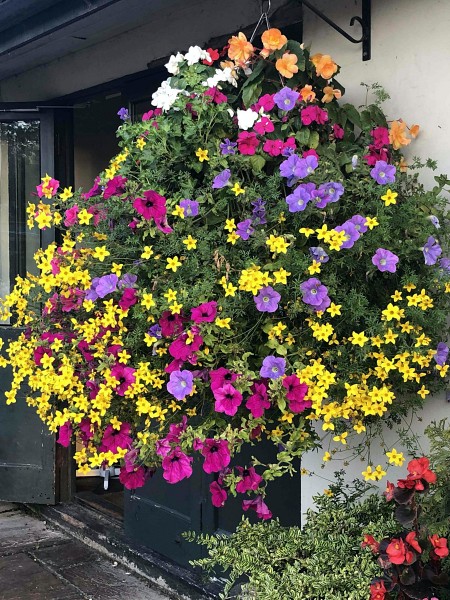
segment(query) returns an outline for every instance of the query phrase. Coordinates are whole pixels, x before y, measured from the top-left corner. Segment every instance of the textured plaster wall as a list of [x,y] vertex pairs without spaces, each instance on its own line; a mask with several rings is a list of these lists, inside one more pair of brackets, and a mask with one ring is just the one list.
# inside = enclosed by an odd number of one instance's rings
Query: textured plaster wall
[[[365,100],[365,92],[359,82],[371,83],[378,82],[389,92],[391,99],[383,106],[390,119],[402,118],[409,125],[416,123],[421,125],[420,137],[408,147],[407,155],[433,158],[438,161],[438,173],[450,173],[450,154],[449,150],[450,114],[448,107],[450,84],[447,74],[450,63],[450,40],[448,33],[450,22],[450,3],[446,0],[372,0],[372,60],[362,63],[360,46],[351,44],[309,12],[305,11],[307,18],[304,31],[304,42],[311,45],[312,51],[330,54],[341,67],[340,81],[346,88],[346,100],[361,105]],[[324,478],[304,476],[302,488],[302,511],[312,505],[312,495],[323,490],[328,485],[326,478],[332,477],[334,471],[344,466],[344,460],[327,463],[326,469],[321,469],[323,452],[309,454],[303,461],[303,466]],[[425,449],[427,440],[422,437],[424,426],[432,420],[450,416],[450,405],[443,394],[430,400],[422,414],[412,422],[412,431],[418,435]],[[351,32],[352,28],[348,26],[351,16],[360,14],[360,3],[348,0],[334,2],[319,0],[315,3],[342,27]],[[354,460],[346,468],[350,480],[360,475],[367,463]],[[373,464],[385,464],[386,459],[378,445],[373,443]],[[392,433],[386,431],[386,441],[400,451],[401,445]],[[429,185],[433,184],[433,172],[422,175],[422,180]],[[393,468],[390,477],[391,481],[405,469]],[[360,28],[355,24],[353,36],[358,37]]]

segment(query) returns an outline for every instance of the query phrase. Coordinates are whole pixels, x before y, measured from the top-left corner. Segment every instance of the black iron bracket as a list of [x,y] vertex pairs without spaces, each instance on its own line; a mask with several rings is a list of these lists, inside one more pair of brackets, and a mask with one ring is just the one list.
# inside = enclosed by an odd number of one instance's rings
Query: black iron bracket
[[355,23],[359,23],[362,29],[362,35],[360,39],[356,39],[335,23],[321,11],[315,7],[313,3],[308,0],[299,0],[301,7],[305,6],[339,33],[352,43],[357,44],[362,43],[362,60],[365,61],[370,60],[371,56],[371,0],[362,0],[362,7],[361,16],[355,16],[350,19],[350,26],[354,26]]

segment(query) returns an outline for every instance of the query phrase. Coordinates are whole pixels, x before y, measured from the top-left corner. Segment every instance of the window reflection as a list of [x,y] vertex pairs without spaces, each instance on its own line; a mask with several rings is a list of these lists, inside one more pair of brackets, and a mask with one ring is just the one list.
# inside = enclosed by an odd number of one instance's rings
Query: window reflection
[[25,275],[27,271],[35,272],[33,256],[40,245],[40,233],[38,228],[29,231],[26,223],[27,219],[26,209],[28,201],[33,201],[32,195],[35,191],[40,179],[40,148],[39,121],[18,121],[0,122],[0,297],[9,293],[17,275]]

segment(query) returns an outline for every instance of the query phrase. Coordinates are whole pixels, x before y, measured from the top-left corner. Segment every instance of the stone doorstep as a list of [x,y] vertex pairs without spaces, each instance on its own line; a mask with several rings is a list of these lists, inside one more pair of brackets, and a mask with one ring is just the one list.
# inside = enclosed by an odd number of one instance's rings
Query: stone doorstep
[[74,503],[51,506],[26,505],[26,509],[46,520],[54,526],[93,549],[105,555],[129,571],[133,572],[148,581],[153,586],[174,600],[216,600],[222,588],[219,582],[206,582],[196,573],[169,561],[157,553],[132,543],[125,536],[120,521],[108,518],[91,508]]

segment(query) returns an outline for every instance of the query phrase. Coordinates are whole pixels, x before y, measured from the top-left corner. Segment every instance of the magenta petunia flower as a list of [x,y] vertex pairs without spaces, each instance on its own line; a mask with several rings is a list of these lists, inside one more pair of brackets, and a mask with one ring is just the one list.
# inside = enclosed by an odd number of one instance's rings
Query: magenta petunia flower
[[149,190],[144,192],[144,198],[136,198],[133,203],[133,206],[138,213],[148,220],[152,219],[157,223],[162,223],[166,216],[166,199],[155,191]]
[[319,124],[325,124],[328,119],[328,113],[324,110],[317,106],[311,105],[301,110],[301,118],[302,124],[307,126],[316,121]]
[[228,441],[222,439],[218,440],[212,439],[205,439],[201,451],[201,453],[205,458],[203,465],[203,470],[208,474],[220,471],[229,465],[231,458]]
[[127,180],[127,178],[119,175],[114,177],[106,183],[105,189],[103,194],[104,199],[108,199],[112,196],[116,195],[121,195],[125,192],[125,188]]
[[257,474],[254,467],[245,468],[238,466],[235,467],[239,472],[241,478],[236,485],[236,491],[239,493],[245,493],[248,491],[255,491],[259,486],[263,479],[259,474]]
[[132,444],[132,437],[130,436],[131,426],[129,423],[124,422],[121,425],[119,430],[114,429],[112,425],[108,425],[105,430],[101,441],[100,452],[106,452],[110,451],[116,453],[120,449],[131,448]]
[[334,124],[333,127],[333,131],[335,139],[343,139],[345,133],[343,128],[338,124]]
[[204,303],[196,307],[191,310],[191,318],[195,323],[208,322],[213,322],[217,314],[217,301],[209,301],[211,302]]
[[267,312],[271,313],[275,312],[278,308],[278,304],[282,296],[270,286],[267,286],[260,289],[259,293],[253,297],[257,310],[261,312]]
[[397,264],[399,260],[398,256],[388,250],[381,248],[380,247],[372,258],[372,263],[382,272],[388,271],[392,273],[396,272]]
[[167,384],[167,389],[176,399],[181,400],[191,393],[193,388],[193,375],[191,371],[185,370],[176,370],[171,373],[169,382]]
[[200,348],[203,343],[203,338],[198,334],[194,334],[193,338],[188,337],[187,333],[184,333],[169,345],[169,352],[172,357],[183,361],[187,360],[191,361],[195,354]]
[[64,214],[65,214],[64,224],[66,227],[70,227],[74,225],[77,223],[79,208],[77,204],[74,205],[74,206],[69,209],[66,210]]
[[251,107],[255,112],[259,112],[262,107],[264,112],[269,112],[273,109],[275,105],[274,96],[273,94],[265,94],[260,97],[258,101]]
[[204,93],[205,96],[209,96],[211,98],[210,102],[211,101],[217,104],[221,104],[227,102],[227,96],[220,91],[217,87],[209,87]]
[[132,306],[137,303],[138,299],[136,290],[132,288],[126,288],[123,293],[121,298],[118,303],[122,310],[128,310]]
[[302,293],[302,298],[305,303],[315,307],[319,306],[328,295],[328,288],[320,282],[320,280],[316,278],[310,278],[299,286]]
[[273,96],[273,100],[279,109],[286,112],[293,109],[300,95],[298,92],[296,92],[288,87],[284,87]]
[[179,447],[177,447],[169,454],[163,458],[162,462],[163,474],[163,478],[170,483],[174,484],[186,478],[189,478],[192,474],[192,467],[191,465],[193,458],[183,453]]
[[217,481],[215,481],[210,484],[209,489],[212,497],[211,499],[213,506],[218,508],[223,507],[228,497],[226,490],[221,487]]
[[210,386],[212,391],[222,387],[227,383],[233,383],[237,379],[238,375],[234,373],[223,367],[210,371],[209,374],[211,382]]
[[230,416],[234,416],[236,413],[242,401],[242,394],[229,383],[225,383],[222,388],[216,388],[213,392],[215,399],[215,408],[216,412],[224,413]]
[[272,513],[269,509],[263,500],[263,498],[260,494],[256,499],[250,500],[244,500],[242,504],[243,511],[246,511],[251,508],[256,511],[257,517],[264,520],[270,519],[272,517]]
[[68,447],[70,444],[72,432],[72,426],[71,421],[66,421],[63,425],[59,427],[57,442],[64,447]]
[[244,155],[255,155],[256,149],[260,143],[259,139],[257,137],[256,133],[252,132],[245,131],[241,131],[238,136],[237,143],[239,152]]
[[276,357],[272,355],[270,355],[264,358],[260,372],[260,376],[264,378],[276,379],[283,376],[285,372],[286,362],[284,358],[280,357]]
[[371,131],[371,135],[373,139],[373,145],[376,150],[378,150],[390,144],[389,137],[389,132],[387,128],[383,127],[377,127]]
[[122,465],[119,475],[119,480],[122,485],[124,485],[125,489],[134,490],[138,488],[143,487],[147,479],[150,472],[146,470],[143,466],[138,466],[132,470],[125,469]]
[[247,400],[245,405],[247,409],[249,409],[252,414],[253,418],[259,418],[263,416],[266,409],[270,408],[271,405],[267,393],[267,387],[262,383],[254,383],[251,388],[252,394]]
[[115,389],[116,393],[121,396],[123,396],[129,387],[135,383],[135,368],[129,367],[117,362],[111,370],[111,375],[120,382]]
[[304,383],[301,383],[297,375],[293,374],[284,378],[282,382],[283,387],[287,389],[286,396],[289,402],[289,410],[294,413],[299,413],[307,408],[311,407],[312,403],[311,401],[305,401],[304,398],[308,390],[308,386]]
[[193,217],[198,215],[199,213],[199,202],[189,199],[183,199],[180,203],[180,207],[184,209],[184,216],[187,217]]
[[254,126],[254,129],[258,134],[263,135],[267,133],[270,133],[274,131],[274,125],[272,121],[267,117],[263,116]]
[[164,337],[170,337],[174,335],[178,335],[183,329],[183,324],[184,320],[181,314],[173,314],[169,311],[164,311],[161,316],[159,323],[161,327],[161,332]]
[[428,240],[422,249],[425,261],[425,264],[430,266],[436,264],[439,257],[442,253],[442,249],[438,242],[433,236],[429,236]]
[[230,169],[225,169],[215,177],[212,186],[213,189],[220,189],[226,186],[227,186],[231,176],[231,172]]
[[395,179],[396,167],[393,165],[389,165],[386,161],[382,160],[378,160],[375,164],[375,166],[370,172],[371,177],[379,184],[382,185],[389,183],[394,183]]
[[282,140],[276,139],[278,140],[266,140],[264,143],[263,147],[263,151],[274,157],[279,156],[282,152],[284,144],[283,144]]

